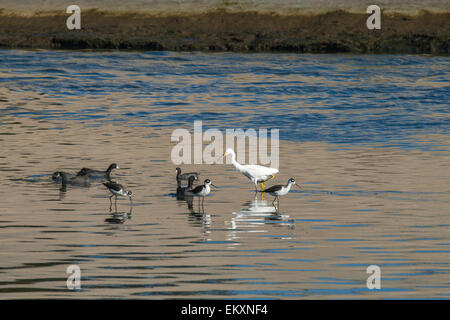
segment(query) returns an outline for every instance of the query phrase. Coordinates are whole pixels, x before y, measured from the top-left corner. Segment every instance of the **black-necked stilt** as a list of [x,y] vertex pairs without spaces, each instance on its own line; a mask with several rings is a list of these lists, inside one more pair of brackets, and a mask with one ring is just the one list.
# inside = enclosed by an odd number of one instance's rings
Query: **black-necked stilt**
[[176,168],[176,174],[177,172],[176,179],[179,187],[182,180],[189,180],[189,177],[193,176],[196,179],[194,180],[198,180],[199,173],[195,172],[186,173],[182,174],[180,168]]
[[110,209],[112,205],[112,201],[111,199],[114,195],[115,199],[115,203],[116,209],[117,211],[117,197],[119,196],[128,197],[131,205],[133,204],[132,199],[132,192],[128,190],[125,190],[123,186],[122,185],[112,181],[107,181],[109,182],[103,182],[103,185],[108,188],[108,190],[113,194],[109,197],[111,206],[110,205]]
[[180,184],[177,188],[177,197],[181,198],[181,201],[184,196],[192,196],[192,194],[189,194],[193,187],[194,180],[196,180],[195,176],[190,176],[188,180],[188,184],[187,187],[181,187]]
[[116,163],[112,163],[105,171],[100,170],[96,170],[88,168],[82,168],[79,172],[78,174],[86,174],[90,176],[88,177],[95,178],[106,178],[109,182],[111,179],[110,175],[113,169],[119,169],[118,165]]
[[[202,198],[202,206],[204,202],[204,197],[208,195],[211,191],[210,185],[211,186],[213,186],[217,188],[209,179],[206,179],[203,185],[200,185],[196,187],[193,189],[186,191],[186,195],[190,195],[198,197],[203,197]],[[200,204],[200,198],[199,199],[199,206]]]
[[60,171],[53,173],[53,178],[54,176],[55,180],[59,180],[60,177],[61,179],[62,185],[62,189],[65,190],[67,184],[83,186],[88,186],[90,183],[89,176],[85,174],[83,175],[74,175],[70,174],[70,176],[65,172]]
[[296,182],[294,178],[290,178],[288,181],[287,185],[275,185],[261,192],[269,193],[271,195],[275,197],[274,201],[272,202],[273,206],[275,202],[277,199],[278,205],[279,208],[279,197],[282,196],[286,195],[290,190],[292,185],[295,185],[300,188],[300,186],[296,184]]
[[240,172],[252,181],[255,185],[255,191],[258,192],[257,186],[259,182],[263,191],[264,191],[264,182],[265,182],[273,178],[279,171],[278,169],[257,165],[243,165],[239,164],[236,160],[236,155],[234,151],[229,148],[222,156],[218,158],[218,160],[227,155],[231,155],[232,164],[235,166],[236,170]]

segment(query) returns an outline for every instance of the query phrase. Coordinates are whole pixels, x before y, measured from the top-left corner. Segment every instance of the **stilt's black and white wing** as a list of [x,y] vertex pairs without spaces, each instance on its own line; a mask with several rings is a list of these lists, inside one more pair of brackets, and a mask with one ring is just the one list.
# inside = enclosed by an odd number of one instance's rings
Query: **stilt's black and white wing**
[[282,189],[283,185],[276,185],[269,187],[270,188],[264,190],[263,192],[271,193],[279,191]]
[[194,195],[199,193],[203,190],[204,186],[203,185],[199,185],[201,186],[198,186],[191,190],[190,192],[194,194]]
[[123,189],[122,185],[121,185],[117,183],[108,181],[103,183],[107,188],[118,192]]

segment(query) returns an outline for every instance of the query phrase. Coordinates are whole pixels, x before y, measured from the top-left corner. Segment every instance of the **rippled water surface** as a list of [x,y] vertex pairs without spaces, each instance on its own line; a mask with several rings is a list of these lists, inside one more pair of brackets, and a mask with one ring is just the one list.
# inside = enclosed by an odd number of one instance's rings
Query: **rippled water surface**
[[[2,200],[0,206],[0,298],[268,298],[273,299],[350,298],[450,298],[450,246],[449,87],[450,65],[448,57],[263,54],[236,54],[22,51],[0,51],[0,169]],[[251,183],[229,165],[182,165],[183,171],[199,170],[202,179],[209,177],[218,188],[206,199],[204,208],[176,199],[171,134],[177,128],[193,129],[193,120],[203,120],[203,129],[280,128],[280,173],[268,184],[283,183],[293,176],[302,187],[283,197],[277,213],[269,195],[255,195]],[[110,209],[109,194],[98,179],[85,187],[68,187],[64,193],[50,178],[55,170],[75,172],[84,167],[104,169],[114,161],[121,167],[111,175],[134,192],[134,207],[124,198]],[[81,268],[81,290],[68,291],[66,268],[74,263]],[[381,268],[381,290],[366,289],[367,267],[374,264]]]

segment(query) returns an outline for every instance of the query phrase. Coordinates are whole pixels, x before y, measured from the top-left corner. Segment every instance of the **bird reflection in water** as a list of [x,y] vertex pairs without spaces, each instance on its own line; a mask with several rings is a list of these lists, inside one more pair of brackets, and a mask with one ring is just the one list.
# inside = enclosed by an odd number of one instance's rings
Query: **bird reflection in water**
[[234,215],[228,223],[230,232],[228,236],[228,240],[235,240],[239,239],[238,233],[249,232],[267,232],[266,228],[259,228],[268,225],[276,227],[288,227],[288,231],[295,228],[295,221],[289,218],[289,216],[281,213],[276,206],[273,205],[271,201],[267,201],[257,197],[259,196],[255,193],[255,197],[251,200],[243,204],[244,208],[239,211],[233,213]]
[[[210,231],[211,225],[211,214],[205,213],[204,206],[199,206],[197,210],[194,206],[194,196],[187,193],[177,192],[176,199],[180,202],[186,202],[189,213],[189,219],[192,224],[198,226],[202,226],[204,233],[205,237],[208,238],[208,235],[212,232]],[[207,240],[209,239],[204,239]]]
[[210,235],[211,231],[211,222],[212,224],[211,214],[206,213],[204,212],[204,208],[200,211],[196,211],[192,208],[190,209],[189,210],[189,219],[192,223],[193,224],[198,226],[202,226],[205,237],[206,237],[205,240],[210,240],[208,236]]
[[[68,186],[69,185],[71,189],[78,188],[84,188],[88,189],[90,188],[90,184],[91,183],[87,182],[76,184],[69,184],[65,182],[63,180],[60,187],[59,188],[59,199],[60,201],[65,199],[66,196],[69,189]],[[56,181],[56,183],[57,183],[61,182],[61,179],[60,181]],[[57,171],[54,175],[58,173]]]
[[110,206],[110,213],[109,211],[110,217],[105,219],[105,222],[111,224],[122,224],[127,220],[131,219],[132,215],[132,211],[133,207],[131,205],[130,208],[128,212],[118,212],[117,210],[113,212]]
[[67,190],[65,189],[67,188],[62,188],[62,186],[59,190],[59,199],[60,201],[65,199]]

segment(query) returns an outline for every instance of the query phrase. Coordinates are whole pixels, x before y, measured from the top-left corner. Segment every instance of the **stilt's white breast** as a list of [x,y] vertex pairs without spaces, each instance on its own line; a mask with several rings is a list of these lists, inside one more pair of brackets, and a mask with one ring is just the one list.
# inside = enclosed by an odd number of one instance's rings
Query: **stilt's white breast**
[[111,193],[112,193],[117,196],[127,196],[127,195],[123,189],[122,189],[118,191],[111,189],[110,188]]
[[205,185],[201,191],[200,191],[198,195],[201,196],[205,196],[209,194],[210,192],[210,187],[211,186],[207,185],[206,186]]

